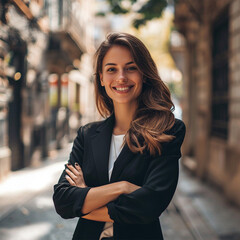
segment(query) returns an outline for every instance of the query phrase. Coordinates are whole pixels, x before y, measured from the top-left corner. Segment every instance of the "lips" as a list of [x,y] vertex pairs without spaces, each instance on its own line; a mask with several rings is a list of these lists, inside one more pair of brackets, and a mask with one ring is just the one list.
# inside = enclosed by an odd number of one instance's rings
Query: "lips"
[[116,87],[115,89],[119,91],[124,91],[130,89],[130,87]]
[[130,89],[134,86],[117,86],[112,88],[114,89],[114,90],[120,93],[125,93],[129,91],[130,91]]

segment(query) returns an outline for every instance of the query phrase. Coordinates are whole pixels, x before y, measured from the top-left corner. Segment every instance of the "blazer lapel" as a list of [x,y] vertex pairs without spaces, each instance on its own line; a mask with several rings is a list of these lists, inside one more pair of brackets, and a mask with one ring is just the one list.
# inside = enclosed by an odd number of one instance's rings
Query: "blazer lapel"
[[127,165],[127,164],[136,154],[130,151],[126,143],[123,148],[115,162],[114,165],[111,177],[110,182],[115,182],[119,181],[120,174],[121,174],[123,170]]
[[112,115],[99,126],[96,130],[96,135],[92,136],[92,147],[93,155],[96,166],[97,171],[99,180],[99,185],[101,185],[109,183],[108,170],[109,155],[112,133],[114,125],[114,115]]

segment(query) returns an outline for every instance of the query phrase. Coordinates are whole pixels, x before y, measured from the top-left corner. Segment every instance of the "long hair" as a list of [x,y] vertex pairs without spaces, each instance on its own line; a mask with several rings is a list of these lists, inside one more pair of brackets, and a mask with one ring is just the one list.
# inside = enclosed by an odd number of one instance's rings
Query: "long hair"
[[102,73],[102,66],[103,60],[106,54],[111,47],[118,45],[127,47],[129,49],[136,64],[143,77],[143,84],[142,91],[138,99],[138,106],[135,115],[125,136],[125,140],[129,148],[133,152],[138,152],[143,153],[143,151],[149,151],[150,155],[161,154],[161,143],[170,141],[175,137],[164,133],[174,125],[175,118],[172,112],[174,108],[174,105],[171,99],[170,91],[161,79],[158,73],[157,67],[145,45],[137,38],[132,35],[125,33],[110,33],[106,38],[106,39],[99,47],[95,54],[95,89],[96,105],[99,112],[103,117],[107,117],[114,112],[114,108],[112,99],[108,97],[104,87],[101,86],[100,79],[100,73]]

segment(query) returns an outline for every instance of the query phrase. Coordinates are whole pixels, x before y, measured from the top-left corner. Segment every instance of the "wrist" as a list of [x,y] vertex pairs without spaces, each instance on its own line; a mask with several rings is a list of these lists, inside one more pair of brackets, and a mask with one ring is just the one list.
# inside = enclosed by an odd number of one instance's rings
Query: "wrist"
[[127,194],[128,192],[128,182],[126,181],[122,181],[120,183],[122,184],[120,186],[121,190],[121,194]]

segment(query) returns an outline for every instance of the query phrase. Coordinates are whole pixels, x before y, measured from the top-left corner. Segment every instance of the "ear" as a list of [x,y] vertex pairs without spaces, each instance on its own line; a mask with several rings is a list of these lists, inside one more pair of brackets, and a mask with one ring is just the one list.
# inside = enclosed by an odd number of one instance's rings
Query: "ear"
[[102,73],[99,73],[101,86],[104,86],[103,78]]

